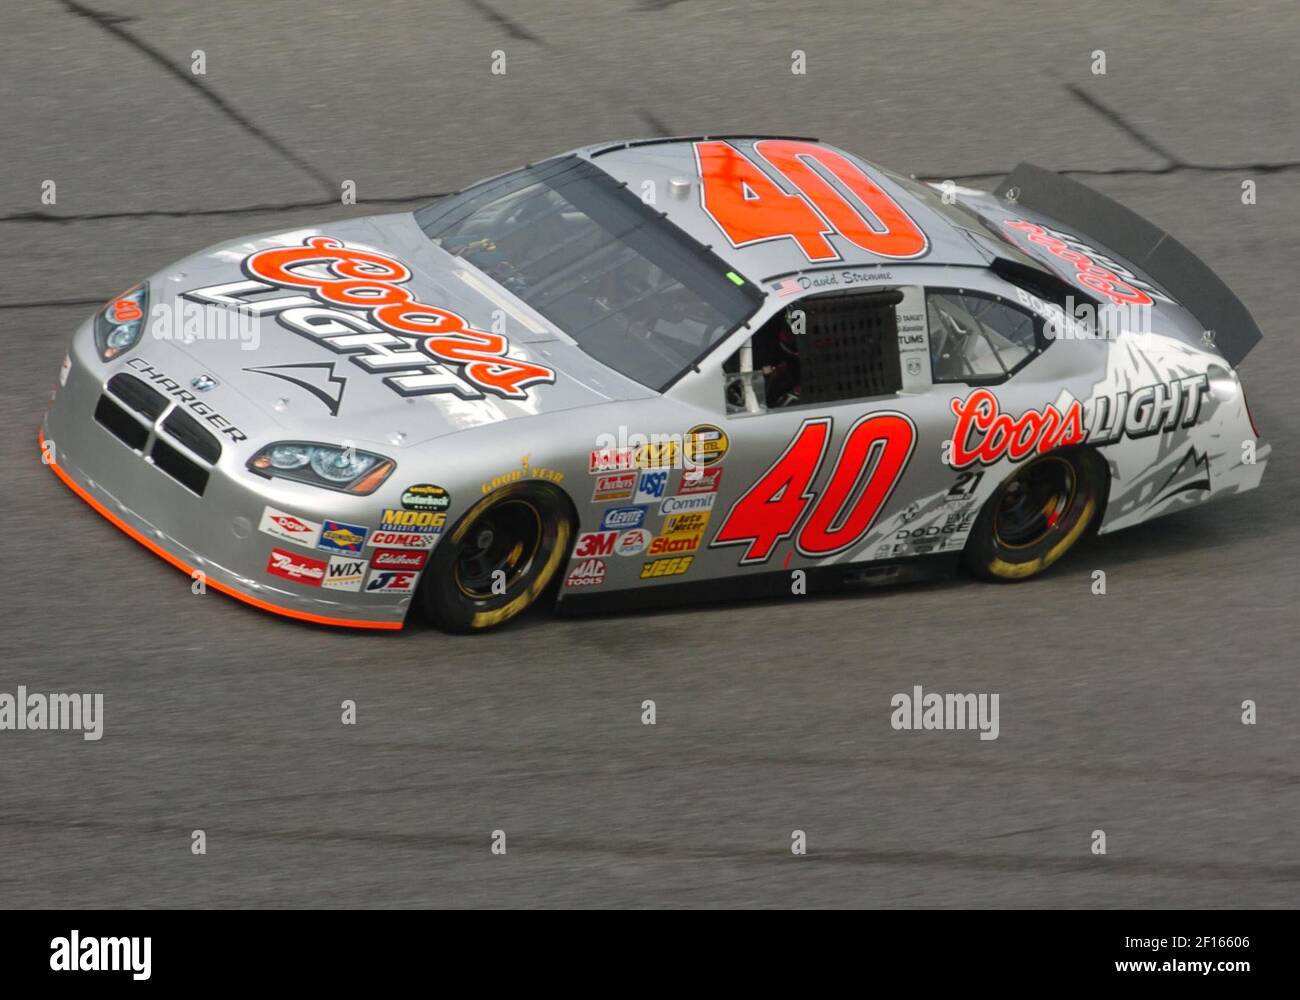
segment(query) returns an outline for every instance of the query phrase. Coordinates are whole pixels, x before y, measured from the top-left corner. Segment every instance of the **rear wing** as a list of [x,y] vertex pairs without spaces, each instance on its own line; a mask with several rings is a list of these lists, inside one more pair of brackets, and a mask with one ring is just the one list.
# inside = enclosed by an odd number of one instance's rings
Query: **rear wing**
[[1057,221],[1133,263],[1195,317],[1204,329],[1214,331],[1214,344],[1230,364],[1237,367],[1263,335],[1246,307],[1208,266],[1172,237],[1127,208],[1084,185],[1036,165],[1021,162],[999,185],[994,193],[1001,199],[1014,189],[1014,202]]

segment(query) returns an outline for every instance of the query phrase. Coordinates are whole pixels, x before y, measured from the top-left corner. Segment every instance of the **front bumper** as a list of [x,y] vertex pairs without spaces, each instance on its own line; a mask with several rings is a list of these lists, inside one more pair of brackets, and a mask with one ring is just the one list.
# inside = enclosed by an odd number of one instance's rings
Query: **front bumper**
[[[264,509],[270,505],[319,522],[323,503],[337,519],[360,524],[374,520],[365,498],[331,497],[306,507],[303,491],[313,488],[274,480],[264,482],[244,469],[244,457],[228,446],[216,463],[208,467],[200,495],[167,472],[148,454],[172,408],[156,417],[148,444],[133,448],[95,418],[109,378],[124,369],[85,358],[74,346],[66,377],[43,421],[39,439],[43,458],[64,484],[115,527],[187,575],[203,574],[205,585],[259,609],[303,621],[342,627],[395,630],[402,628],[411,598],[336,591],[278,579],[265,571],[273,548],[295,550],[293,545],[258,531]],[[328,560],[326,553],[301,549],[294,554]],[[172,449],[196,457],[173,440]]]

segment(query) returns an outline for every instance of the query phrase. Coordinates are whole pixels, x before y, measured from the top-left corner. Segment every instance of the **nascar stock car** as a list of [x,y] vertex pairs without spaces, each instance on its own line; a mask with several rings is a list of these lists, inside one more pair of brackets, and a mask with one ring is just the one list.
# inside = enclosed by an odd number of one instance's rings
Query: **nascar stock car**
[[1110,532],[1259,484],[1266,460],[1235,368],[1261,335],[1245,307],[1199,259],[1149,222],[1081,184],[1023,163],[991,193],[902,177],[814,139],[708,135],[591,146],[484,181],[420,209],[223,243],[173,265],[111,301],[78,330],[41,430],[44,459],[83,501],[157,555],[245,603],[298,619],[343,626],[400,629],[414,606],[446,630],[473,631],[501,624],[536,602],[577,610],[790,591],[795,571],[819,587],[885,582],[958,565],[989,581],[1023,580],[1047,569],[1088,531]]

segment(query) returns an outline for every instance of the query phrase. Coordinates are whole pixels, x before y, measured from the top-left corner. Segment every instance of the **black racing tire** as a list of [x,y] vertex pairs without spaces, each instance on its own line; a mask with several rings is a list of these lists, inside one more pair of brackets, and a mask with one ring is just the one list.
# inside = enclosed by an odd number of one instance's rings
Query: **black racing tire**
[[461,633],[478,632],[497,627],[528,609],[555,583],[571,547],[575,521],[569,501],[558,489],[543,483],[513,483],[482,498],[467,511],[436,546],[417,594],[417,603],[430,621],[445,631]]
[[1090,448],[1071,448],[1051,451],[1018,467],[999,487],[981,509],[963,552],[963,565],[974,576],[991,582],[1018,582],[1039,575],[1065,555],[1086,533],[1097,528],[1106,499],[1109,476],[1106,463]]

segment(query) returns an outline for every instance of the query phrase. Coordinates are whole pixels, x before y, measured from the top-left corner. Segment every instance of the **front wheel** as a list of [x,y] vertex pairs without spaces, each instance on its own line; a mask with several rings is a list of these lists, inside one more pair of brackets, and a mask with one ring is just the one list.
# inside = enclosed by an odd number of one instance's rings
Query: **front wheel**
[[1006,582],[1024,580],[1041,573],[1063,556],[1096,521],[1104,501],[1108,474],[1101,458],[1088,449],[1072,449],[1052,452],[1032,460],[1012,474],[986,502],[977,519],[963,553],[964,565],[975,575],[986,580]]
[[476,632],[497,626],[526,610],[553,582],[569,551],[573,529],[567,501],[555,488],[538,483],[519,483],[500,489],[477,502],[436,547],[422,581],[417,600],[432,621],[447,632]]

